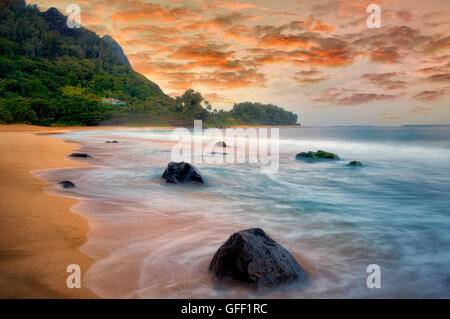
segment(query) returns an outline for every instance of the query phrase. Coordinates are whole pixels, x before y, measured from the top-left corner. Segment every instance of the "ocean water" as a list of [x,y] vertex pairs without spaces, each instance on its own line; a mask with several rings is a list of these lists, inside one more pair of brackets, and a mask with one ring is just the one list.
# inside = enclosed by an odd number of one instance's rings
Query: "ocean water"
[[[50,186],[47,191],[83,200],[71,209],[88,218],[90,229],[87,242],[80,249],[96,261],[85,274],[83,284],[101,297],[124,298],[404,298],[410,297],[450,298],[450,126],[405,126],[400,127],[315,127],[279,128],[279,170],[272,174],[261,173],[260,164],[242,163],[195,164],[207,181],[205,186],[166,185],[160,178],[170,159],[175,142],[171,140],[172,131],[139,129],[104,131],[73,132],[58,136],[81,144],[80,151],[94,155],[93,160],[79,160],[93,163],[94,167],[40,171],[35,174],[52,182],[69,179],[78,187],[69,191]],[[292,253],[307,272],[312,283],[307,287],[288,287],[266,290],[215,281],[208,271],[209,263],[218,247],[234,232],[259,226]],[[297,152],[320,149],[337,153],[341,161],[321,161],[313,163],[294,159]],[[366,284],[367,268],[372,263],[381,267],[381,288],[369,289]],[[345,164],[352,160],[362,161],[363,167],[350,167]],[[104,142],[113,139],[119,140],[118,145]]]

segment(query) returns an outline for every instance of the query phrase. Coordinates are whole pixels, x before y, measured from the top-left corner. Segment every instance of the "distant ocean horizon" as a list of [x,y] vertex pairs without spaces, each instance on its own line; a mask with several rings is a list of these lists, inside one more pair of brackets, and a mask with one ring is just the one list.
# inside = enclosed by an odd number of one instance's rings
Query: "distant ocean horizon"
[[[70,132],[56,136],[80,143],[80,151],[93,155],[92,167],[48,170],[33,172],[38,176],[54,183],[64,179],[73,181],[78,187],[70,191],[49,187],[48,192],[82,199],[72,210],[88,218],[90,229],[87,242],[80,249],[96,261],[85,275],[85,286],[101,297],[112,298],[432,298],[450,298],[450,125],[348,126],[326,126],[280,127],[279,171],[274,174],[262,174],[258,165],[246,163],[195,164],[208,183],[202,187],[166,185],[160,177],[171,158],[171,130],[132,129]],[[217,249],[233,232],[258,226],[293,254],[309,275],[311,283],[307,288],[289,287],[267,290],[214,282],[208,270],[209,262]],[[296,153],[320,149],[338,154],[342,160],[310,162],[295,159]],[[381,288],[370,289],[366,286],[367,268],[372,263],[381,267]],[[353,160],[361,161],[364,166],[351,168],[347,164]],[[117,145],[104,142],[113,139],[118,140]]]

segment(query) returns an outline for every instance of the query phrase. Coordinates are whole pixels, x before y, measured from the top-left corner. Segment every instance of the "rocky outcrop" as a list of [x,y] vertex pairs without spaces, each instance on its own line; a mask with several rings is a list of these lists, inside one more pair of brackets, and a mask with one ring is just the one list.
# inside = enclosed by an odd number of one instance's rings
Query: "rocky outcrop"
[[70,188],[75,188],[76,186],[73,182],[69,181],[62,181],[57,184],[61,185],[61,187],[65,189]]
[[311,152],[313,151],[297,153],[296,158],[297,159],[310,159],[308,160],[323,159],[338,160],[340,159],[338,155],[333,153],[324,151],[323,150],[319,150],[316,152]]
[[350,166],[362,166],[362,163],[359,161],[352,161],[347,164]]
[[199,183],[204,184],[204,180],[200,173],[195,166],[188,163],[182,162],[170,162],[167,167],[162,176],[166,181],[168,183],[172,183],[176,184],[181,183],[181,184],[188,183]]
[[125,65],[131,67],[131,65],[127,57],[121,47],[112,37],[108,35],[104,35],[101,39],[105,41],[105,42],[109,44],[112,50],[116,55],[119,59],[120,62]]
[[50,27],[50,31],[56,32],[63,36],[75,37],[75,38],[79,37],[82,33],[91,34],[96,41],[100,40],[99,43],[102,46],[109,46],[110,50],[117,58],[119,62],[131,68],[131,65],[128,59],[120,45],[109,35],[105,35],[100,38],[93,32],[80,26],[80,27],[69,28],[67,24],[67,17],[57,9],[52,7],[46,11],[40,13],[41,17],[45,19],[49,23]]
[[69,155],[69,157],[84,158],[94,158],[88,154],[84,153],[73,153]]
[[296,282],[305,284],[309,282],[308,277],[306,273],[292,255],[284,248],[267,235],[261,228],[253,228],[234,233],[218,250],[211,261],[209,269],[219,278],[232,278],[232,279],[261,286],[271,286],[282,285]]

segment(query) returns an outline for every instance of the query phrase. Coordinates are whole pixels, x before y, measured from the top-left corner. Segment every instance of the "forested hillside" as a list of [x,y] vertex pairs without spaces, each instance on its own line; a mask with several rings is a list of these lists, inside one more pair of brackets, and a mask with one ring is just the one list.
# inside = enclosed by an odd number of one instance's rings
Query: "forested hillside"
[[[247,103],[238,104],[230,111],[217,111],[204,100],[199,92],[189,90],[175,100],[163,93],[159,86],[133,70],[119,45],[109,36],[100,37],[93,32],[83,28],[67,28],[66,17],[53,7],[43,13],[35,5],[26,5],[23,0],[15,0],[0,8],[0,123],[26,123],[42,125],[68,125],[129,124],[133,125],[154,124],[192,125],[192,119],[201,119],[209,126],[221,126],[239,124],[296,124],[297,116],[276,106]],[[118,105],[101,102],[106,98],[112,98],[124,101],[127,105]]]

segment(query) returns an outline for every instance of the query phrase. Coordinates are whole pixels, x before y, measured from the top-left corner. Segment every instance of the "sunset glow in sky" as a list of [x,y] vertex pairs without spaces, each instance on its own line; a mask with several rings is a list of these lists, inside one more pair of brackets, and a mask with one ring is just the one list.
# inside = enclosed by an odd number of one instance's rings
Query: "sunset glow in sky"
[[[54,6],[65,14],[68,5],[74,3],[81,7],[81,25],[101,35],[110,34],[122,47],[134,69],[159,85],[168,95],[177,96],[189,88],[197,90],[216,108],[230,109],[234,102],[250,101],[276,104],[299,115],[299,121],[306,125],[353,124],[387,125],[406,124],[450,124],[450,0],[276,0],[99,0],[95,1],[79,0],[33,0],[27,2],[37,4],[42,10]],[[366,8],[371,2],[381,7],[381,28],[369,29],[366,23],[368,15]]]

